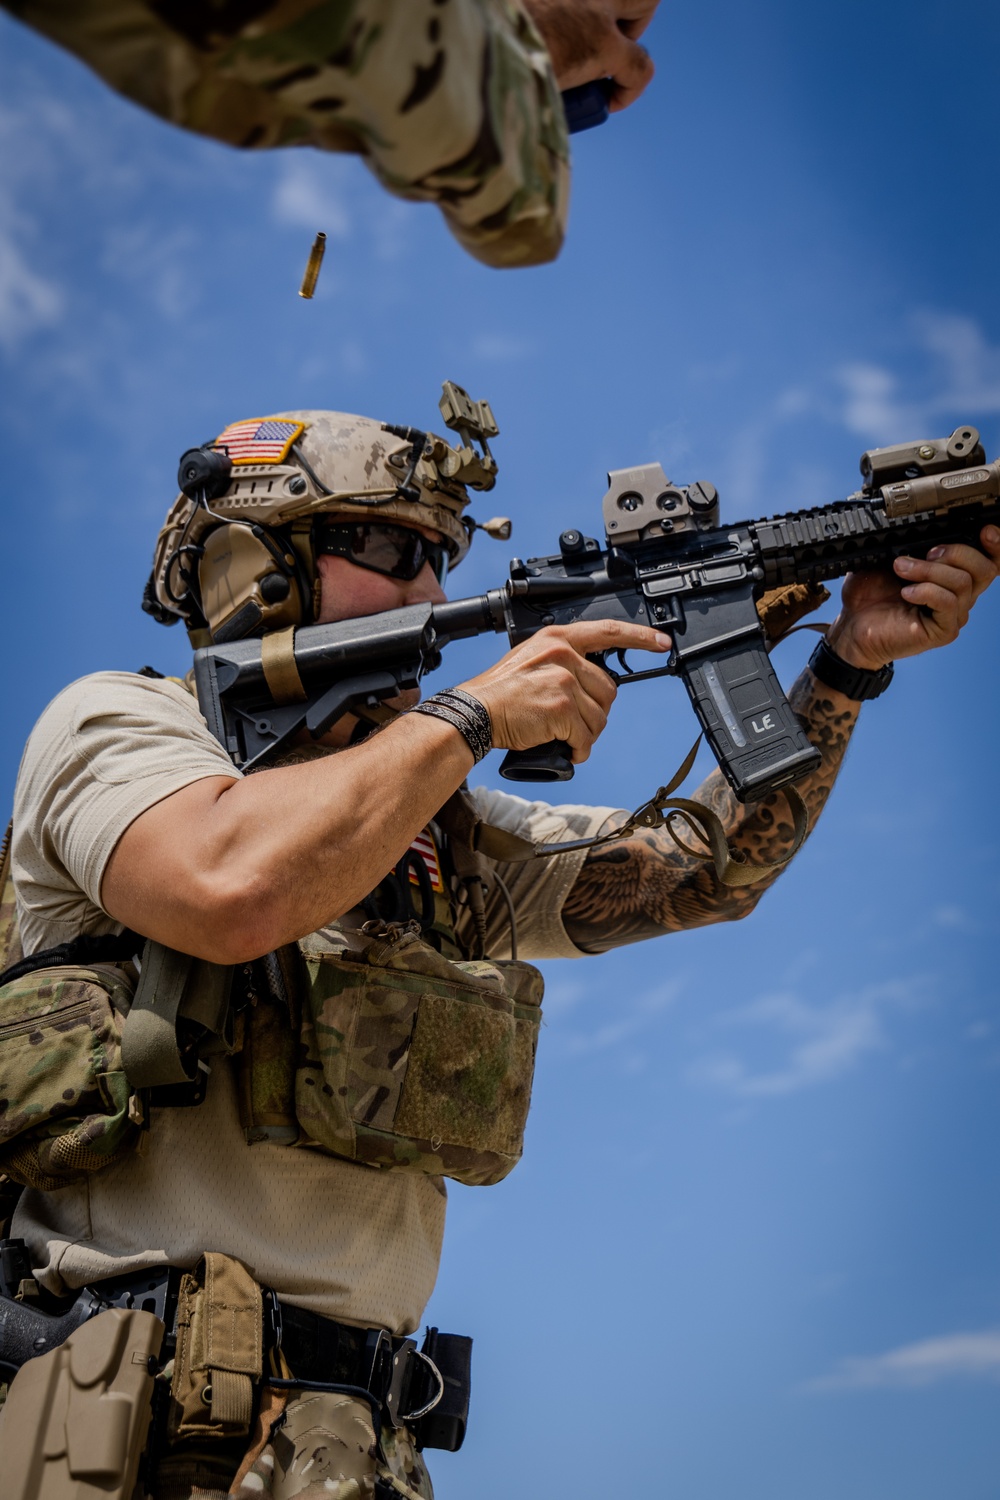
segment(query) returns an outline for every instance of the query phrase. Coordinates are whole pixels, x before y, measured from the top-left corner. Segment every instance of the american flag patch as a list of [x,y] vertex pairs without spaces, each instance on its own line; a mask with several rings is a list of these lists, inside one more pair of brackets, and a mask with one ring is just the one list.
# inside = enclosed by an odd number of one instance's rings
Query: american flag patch
[[215,441],[214,448],[225,449],[233,465],[283,463],[291,447],[304,430],[305,424],[282,419],[254,419],[230,424]]
[[[432,889],[439,894],[443,893],[444,889],[437,849],[431,835],[425,830],[416,836],[411,844],[410,849],[422,859],[430,877]],[[418,884],[418,878],[411,868],[409,878],[412,884]]]

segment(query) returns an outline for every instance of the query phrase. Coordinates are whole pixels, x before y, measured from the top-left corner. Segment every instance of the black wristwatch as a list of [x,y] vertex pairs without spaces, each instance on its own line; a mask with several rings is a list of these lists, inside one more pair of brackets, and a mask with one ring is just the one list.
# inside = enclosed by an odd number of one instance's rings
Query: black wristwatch
[[856,701],[865,701],[879,697],[888,687],[894,675],[894,667],[891,662],[876,670],[856,667],[843,660],[827,643],[825,639],[821,639],[812,654],[808,664],[815,677],[823,683]]

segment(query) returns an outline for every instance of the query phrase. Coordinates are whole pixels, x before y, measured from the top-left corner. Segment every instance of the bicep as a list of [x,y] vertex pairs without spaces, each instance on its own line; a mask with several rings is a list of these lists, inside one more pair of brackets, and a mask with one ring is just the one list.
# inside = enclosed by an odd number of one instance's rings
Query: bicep
[[101,906],[115,921],[146,935],[182,948],[193,910],[206,905],[206,883],[212,876],[210,833],[220,797],[238,781],[221,775],[199,779],[159,801],[135,818],[119,839],[108,860],[101,882]]

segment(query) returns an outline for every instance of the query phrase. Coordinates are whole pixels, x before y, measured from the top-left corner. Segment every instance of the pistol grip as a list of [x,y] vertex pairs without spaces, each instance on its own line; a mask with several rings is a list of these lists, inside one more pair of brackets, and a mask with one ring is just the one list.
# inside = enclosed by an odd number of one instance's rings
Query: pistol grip
[[507,753],[500,767],[500,776],[515,781],[554,782],[572,779],[574,772],[569,744],[559,740],[554,740],[521,752],[512,750]]

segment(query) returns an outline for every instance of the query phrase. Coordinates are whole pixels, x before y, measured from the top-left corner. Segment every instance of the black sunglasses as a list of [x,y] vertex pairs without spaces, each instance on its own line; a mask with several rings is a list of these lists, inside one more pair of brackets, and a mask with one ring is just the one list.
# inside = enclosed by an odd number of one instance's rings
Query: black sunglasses
[[449,554],[445,543],[431,541],[416,530],[386,522],[369,521],[347,522],[321,522],[316,525],[314,544],[316,553],[342,556],[358,566],[401,580],[410,581],[416,578],[425,562],[429,563],[438,582],[443,585],[449,565]]

